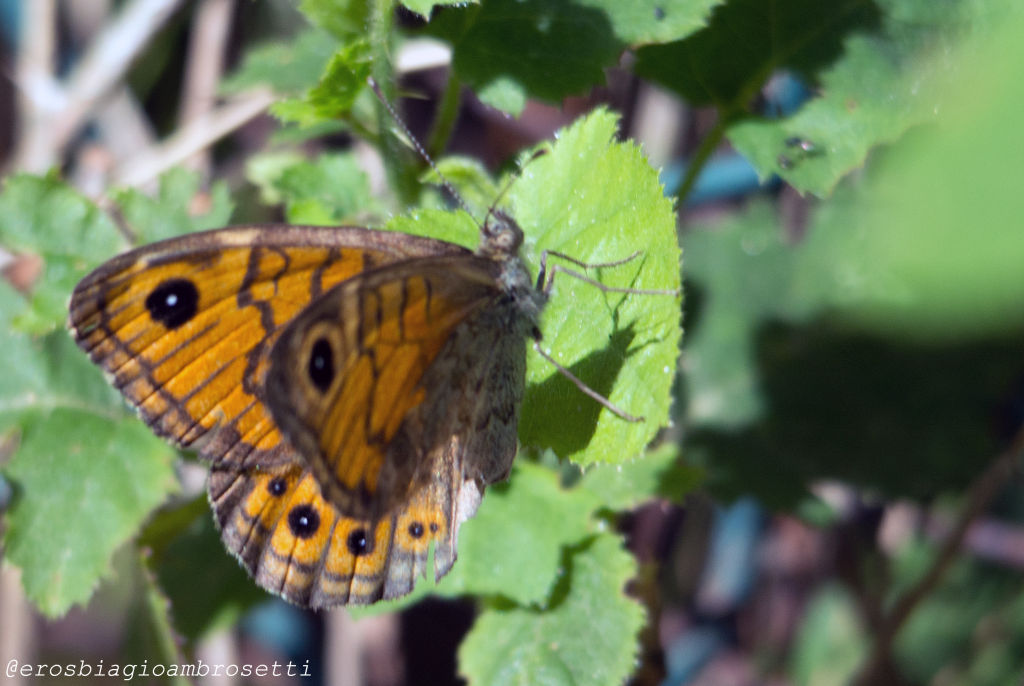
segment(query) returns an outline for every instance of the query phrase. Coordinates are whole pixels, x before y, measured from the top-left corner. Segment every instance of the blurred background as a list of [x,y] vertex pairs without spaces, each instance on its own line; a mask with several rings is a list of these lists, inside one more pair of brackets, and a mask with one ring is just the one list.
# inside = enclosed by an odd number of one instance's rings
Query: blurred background
[[[684,463],[701,471],[701,485],[680,502],[655,498],[617,521],[641,567],[629,590],[647,609],[634,684],[725,686],[808,684],[1024,684],[1024,490],[1019,471],[1024,438],[1024,202],[1019,113],[1024,110],[1022,19],[1010,2],[846,2],[839,13],[790,0],[769,11],[756,2],[701,2],[704,21],[676,40],[625,41],[595,84],[568,94],[527,89],[519,111],[489,91],[451,85],[453,49],[424,29],[425,19],[404,7],[394,10],[401,35],[393,50],[404,119],[429,148],[437,111],[453,112],[446,152],[467,155],[498,171],[518,152],[602,104],[622,114],[621,136],[639,142],[677,206],[685,283],[684,337],[670,435]],[[280,86],[261,82],[247,55],[274,42],[297,61],[307,20],[289,0],[0,0],[0,161],[4,174],[56,171],[102,208],[113,188],[129,186],[157,194],[159,175],[181,166],[199,173],[196,192],[182,198],[189,213],[207,213],[225,190],[235,199],[231,223],[283,220],[283,209],[261,203],[260,153],[284,147],[310,155],[334,149],[355,149],[375,195],[386,194],[381,159],[343,125],[292,137],[267,110]],[[214,618],[176,606],[178,624],[195,656],[208,662],[308,663],[307,684],[458,684],[456,649],[474,621],[474,602],[428,599],[398,613],[353,619],[343,610],[315,615],[271,598],[238,575],[238,599]],[[45,619],[23,598],[18,569],[6,564],[0,576],[0,659],[46,664],[120,659],[140,639],[137,572],[124,553],[91,601],[59,619]],[[3,251],[4,277],[18,288],[30,289],[40,267],[31,257]],[[200,530],[187,542],[189,557],[223,555],[215,533]],[[176,580],[173,570],[165,583],[183,585],[201,606],[204,580]],[[785,42],[794,16],[815,40]],[[720,70],[705,79],[695,65],[710,53]],[[0,513],[11,504],[12,485],[0,476]],[[9,679],[12,684],[75,681],[50,677]],[[182,478],[202,485],[202,475],[186,468]],[[14,449],[11,438],[0,447],[0,461]],[[292,683],[267,677],[251,683]]]

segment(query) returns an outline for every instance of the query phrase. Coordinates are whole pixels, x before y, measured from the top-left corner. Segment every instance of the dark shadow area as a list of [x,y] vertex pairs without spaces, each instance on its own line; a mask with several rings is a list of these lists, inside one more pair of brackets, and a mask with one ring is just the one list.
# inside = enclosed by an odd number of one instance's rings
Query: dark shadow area
[[405,658],[405,683],[409,686],[452,686],[465,683],[457,675],[456,655],[458,647],[471,627],[475,617],[474,603],[467,601],[455,601],[426,598],[401,614],[401,643]]
[[[593,436],[602,405],[584,394],[571,380],[556,371],[545,382],[526,387],[521,411],[519,434],[522,444],[542,449],[550,448],[558,455],[567,455],[580,450],[587,446]],[[630,347],[635,337],[632,326],[614,331],[606,347],[589,355],[570,367],[569,371],[599,394],[607,398],[626,360],[632,354]],[[557,412],[551,408],[564,408]]]
[[[737,100],[757,92],[760,84],[750,82],[751,74],[765,80],[776,70],[788,69],[798,73],[814,83],[818,74],[841,56],[845,39],[852,33],[878,31],[883,15],[872,0],[778,0],[768,3],[761,0],[733,0],[716,7],[707,26],[683,40],[639,49],[636,71],[638,75],[658,82],[682,95],[691,105],[742,106]],[[701,71],[701,67],[712,67],[707,71]]]
[[924,345],[841,331],[822,325],[804,328],[772,324],[762,328],[757,339],[757,354],[766,412],[758,423],[742,431],[697,430],[689,435],[689,457],[701,457],[709,469],[709,485],[718,496],[732,498],[756,485],[756,495],[775,508],[792,505],[810,481],[823,478],[837,479],[893,497],[926,498],[945,491],[963,489],[1005,446],[1008,437],[1020,427],[1020,415],[1012,410],[1021,403],[1020,389],[1024,363],[1019,341],[1011,338],[945,346]]
[[434,13],[429,32],[453,42],[454,48],[454,68],[462,80],[480,90],[506,79],[519,83],[534,97],[551,102],[559,102],[568,94],[585,92],[592,83],[604,81],[602,68],[614,66],[624,45],[618,40],[605,13],[597,9],[565,0],[497,0],[478,6],[445,8]]

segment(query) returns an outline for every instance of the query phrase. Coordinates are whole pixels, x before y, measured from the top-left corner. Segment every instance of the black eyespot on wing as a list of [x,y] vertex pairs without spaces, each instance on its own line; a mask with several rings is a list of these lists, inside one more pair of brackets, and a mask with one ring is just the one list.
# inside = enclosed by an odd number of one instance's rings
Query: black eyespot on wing
[[420,522],[412,522],[407,529],[409,533],[413,538],[418,539],[422,537],[424,533],[424,525]]
[[359,556],[368,552],[369,547],[369,543],[365,529],[357,529],[350,534],[347,540],[347,545],[351,554],[355,556]]
[[195,285],[187,279],[177,278],[164,281],[153,290],[146,299],[145,305],[153,320],[162,324],[168,329],[175,329],[185,324],[193,318],[198,310],[199,292]]
[[267,490],[272,496],[279,497],[285,493],[287,489],[287,481],[282,477],[276,477],[269,481],[267,485]]
[[320,516],[310,504],[303,504],[292,508],[288,514],[288,524],[291,531],[297,538],[304,539],[311,537],[315,534],[320,525]]
[[333,352],[329,341],[324,338],[319,338],[313,344],[308,362],[307,372],[311,381],[321,393],[326,392],[330,387],[335,375]]
[[430,525],[430,529],[432,533],[436,533],[439,529],[439,525],[435,522],[431,522]]

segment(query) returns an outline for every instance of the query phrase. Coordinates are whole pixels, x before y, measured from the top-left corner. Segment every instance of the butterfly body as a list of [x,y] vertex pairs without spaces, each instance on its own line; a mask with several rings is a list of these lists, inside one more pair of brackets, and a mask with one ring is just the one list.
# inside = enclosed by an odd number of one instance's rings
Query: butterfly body
[[116,257],[82,280],[72,296],[70,325],[76,339],[155,431],[182,446],[195,448],[212,465],[208,491],[225,544],[263,587],[310,607],[365,603],[406,594],[426,568],[430,544],[434,545],[435,577],[441,577],[454,563],[458,526],[475,512],[485,486],[506,477],[516,452],[516,431],[525,373],[525,339],[539,336],[537,321],[547,296],[534,287],[518,253],[523,234],[510,218],[495,212],[475,253],[446,242],[369,229],[270,226],[225,229],[163,241]]

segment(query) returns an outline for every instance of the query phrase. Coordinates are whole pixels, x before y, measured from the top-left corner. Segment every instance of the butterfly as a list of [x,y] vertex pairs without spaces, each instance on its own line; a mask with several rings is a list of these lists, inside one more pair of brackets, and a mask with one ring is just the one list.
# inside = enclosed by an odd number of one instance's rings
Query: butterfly
[[454,563],[459,526],[475,513],[486,485],[506,478],[516,452],[517,423],[524,384],[526,339],[540,339],[538,319],[547,299],[547,290],[534,284],[518,253],[524,233],[510,216],[493,210],[481,227],[481,241],[476,251],[443,241],[399,233],[351,227],[237,227],[187,235],[141,247],[109,260],[83,279],[71,295],[69,325],[75,339],[157,434],[184,448],[193,448],[211,467],[207,490],[224,543],[261,586],[297,604],[314,608],[369,603],[406,594],[425,571],[432,545],[435,579],[444,575]]

